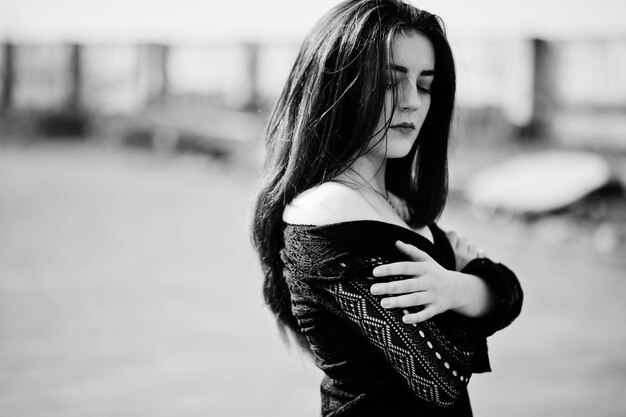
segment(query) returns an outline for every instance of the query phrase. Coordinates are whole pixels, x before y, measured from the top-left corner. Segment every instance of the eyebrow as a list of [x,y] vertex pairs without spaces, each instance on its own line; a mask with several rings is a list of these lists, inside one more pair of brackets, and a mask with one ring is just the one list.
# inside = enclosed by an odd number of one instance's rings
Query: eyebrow
[[[391,70],[403,73],[408,73],[408,68],[400,65],[392,64],[388,66]],[[420,74],[420,76],[433,76],[435,75],[435,71],[433,70],[423,70]]]

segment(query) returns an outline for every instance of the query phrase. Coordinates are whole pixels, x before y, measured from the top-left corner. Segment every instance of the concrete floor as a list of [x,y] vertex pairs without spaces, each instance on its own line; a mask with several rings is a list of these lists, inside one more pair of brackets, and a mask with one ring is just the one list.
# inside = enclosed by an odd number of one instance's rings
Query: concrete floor
[[[91,145],[32,145],[23,147],[5,145],[0,148],[0,415],[4,417],[75,416],[219,416],[316,416],[319,412],[318,383],[320,374],[306,357],[282,344],[269,314],[262,304],[259,267],[249,243],[247,224],[256,176],[251,170],[241,172],[197,156],[166,156]],[[470,237],[492,256],[515,269],[524,287],[526,299],[522,315],[511,327],[490,338],[493,373],[474,376],[469,386],[476,416],[626,416],[626,259],[618,254],[597,253],[587,245],[549,241],[538,231],[502,221],[489,223],[475,219],[468,210],[453,204],[440,224]]]

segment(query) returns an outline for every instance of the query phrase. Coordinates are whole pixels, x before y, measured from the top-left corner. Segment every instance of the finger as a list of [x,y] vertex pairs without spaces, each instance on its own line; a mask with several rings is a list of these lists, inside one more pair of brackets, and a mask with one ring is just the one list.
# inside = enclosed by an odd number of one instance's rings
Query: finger
[[403,262],[399,262],[382,265],[378,266],[373,269],[373,275],[376,277],[393,276],[402,275],[411,276],[418,275],[423,273],[423,266],[418,263],[414,261],[405,261]]
[[478,252],[475,245],[469,241],[465,239],[466,251],[466,258],[471,259],[476,258],[478,254]]
[[406,314],[409,312],[405,310],[405,314],[402,319],[405,324],[411,324],[415,326],[419,323],[421,323],[431,318],[437,314],[436,308],[431,305],[429,305],[422,310],[416,313],[412,313]]
[[381,300],[381,306],[386,309],[400,308],[409,307],[415,307],[424,305],[432,302],[432,296],[429,292],[419,291],[415,292],[398,296],[385,298]]
[[467,239],[463,237],[459,237],[458,239],[457,246],[458,252],[462,254],[467,254],[468,252],[469,247],[469,243]]
[[424,290],[423,289],[423,283],[421,283],[419,278],[411,278],[413,279],[408,279],[384,283],[379,283],[375,284],[370,287],[370,292],[374,295],[382,295],[405,294]]
[[400,252],[408,256],[413,260],[417,262],[431,260],[432,258],[428,254],[414,246],[409,244],[407,244],[401,241],[397,241],[396,246]]

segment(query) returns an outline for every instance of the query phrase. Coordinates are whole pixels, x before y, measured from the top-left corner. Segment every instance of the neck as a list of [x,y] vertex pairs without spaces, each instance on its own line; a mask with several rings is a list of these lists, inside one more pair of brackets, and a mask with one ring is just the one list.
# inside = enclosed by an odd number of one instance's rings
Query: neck
[[387,195],[385,179],[386,166],[387,160],[385,159],[382,160],[368,157],[368,155],[363,155],[353,162],[348,168],[348,169],[338,176],[338,179],[346,180],[358,186],[362,186],[369,187],[383,195]]

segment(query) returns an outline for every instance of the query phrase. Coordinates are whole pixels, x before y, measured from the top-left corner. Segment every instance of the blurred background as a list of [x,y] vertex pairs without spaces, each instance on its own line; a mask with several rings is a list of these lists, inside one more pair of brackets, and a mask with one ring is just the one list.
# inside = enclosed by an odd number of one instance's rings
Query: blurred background
[[[260,137],[270,109],[280,91],[306,32],[336,1],[324,0],[156,1],[0,0],[0,416],[318,416],[320,371],[297,349],[284,344],[261,298],[261,273],[248,234],[249,214],[263,159]],[[626,48],[625,3],[619,0],[600,0],[587,4],[562,0],[529,0],[522,2],[423,0],[412,3],[443,17],[458,64],[458,102],[453,135],[450,200],[439,225],[466,236],[517,273],[527,296],[520,319],[490,339],[493,373],[474,376],[469,390],[478,416],[626,416],[626,230]]]

